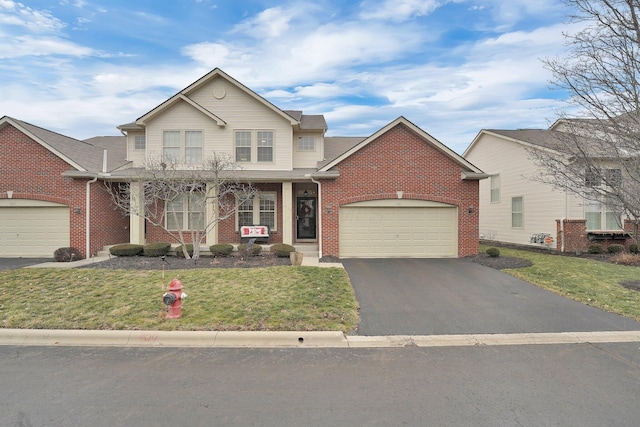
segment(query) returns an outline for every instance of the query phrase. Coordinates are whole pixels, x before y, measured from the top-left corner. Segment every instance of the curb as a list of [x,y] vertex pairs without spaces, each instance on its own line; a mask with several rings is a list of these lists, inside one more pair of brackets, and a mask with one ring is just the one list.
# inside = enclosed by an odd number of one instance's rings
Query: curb
[[344,334],[340,331],[300,332],[291,331],[273,332],[229,331],[171,331],[69,330],[0,329],[0,345],[33,346],[92,346],[115,347],[237,347],[273,348],[278,347],[295,348],[348,347],[347,341]]
[[0,329],[0,346],[86,346],[109,347],[191,347],[214,348],[371,348],[440,347],[573,344],[640,342],[640,331],[562,332],[558,333],[471,334],[414,336],[404,335],[380,336],[346,336],[342,331],[287,331],[265,332],[243,331],[164,331],[82,330],[6,329]]

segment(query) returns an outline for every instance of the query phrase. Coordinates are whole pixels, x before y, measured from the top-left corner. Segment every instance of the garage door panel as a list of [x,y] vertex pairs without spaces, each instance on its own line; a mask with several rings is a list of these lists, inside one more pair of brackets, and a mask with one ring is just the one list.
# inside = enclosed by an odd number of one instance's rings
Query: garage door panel
[[19,207],[0,207],[0,238],[2,242],[0,246],[0,256],[7,257],[52,257],[56,248],[70,246],[69,221],[69,208],[65,206],[47,207]]
[[381,257],[457,257],[457,209],[453,207],[397,207],[345,206],[340,208],[340,256],[370,258]]

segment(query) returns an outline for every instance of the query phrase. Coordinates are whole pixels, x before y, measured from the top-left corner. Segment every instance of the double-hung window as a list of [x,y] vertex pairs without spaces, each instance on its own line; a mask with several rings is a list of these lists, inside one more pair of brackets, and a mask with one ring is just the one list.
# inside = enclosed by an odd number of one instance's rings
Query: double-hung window
[[491,203],[496,203],[500,202],[500,175],[492,175],[490,181],[490,199]]
[[261,163],[269,163],[274,161],[274,132],[270,130],[237,130],[234,135],[235,141],[235,151],[236,161],[242,163],[250,163],[254,162]]
[[584,204],[585,210],[586,230],[618,230],[622,229],[622,214],[621,209],[602,203],[597,200],[585,200]]
[[238,221],[238,227],[257,225],[264,225],[268,226],[270,230],[275,230],[277,214],[276,209],[276,192],[261,192],[252,198],[242,201],[238,201],[237,215]]
[[203,230],[205,225],[205,196],[203,192],[197,191],[176,197],[167,203],[166,210],[166,226],[168,230]]
[[177,130],[163,131],[163,160],[168,163],[202,164],[203,158],[203,131],[189,130],[183,131]]
[[512,228],[524,228],[524,219],[523,221],[524,214],[524,210],[523,197],[519,196],[520,197],[512,197]]

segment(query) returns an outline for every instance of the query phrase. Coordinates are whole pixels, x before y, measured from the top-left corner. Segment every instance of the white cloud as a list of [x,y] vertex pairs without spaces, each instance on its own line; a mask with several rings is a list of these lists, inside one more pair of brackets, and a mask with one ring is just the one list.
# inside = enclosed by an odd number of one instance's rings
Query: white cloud
[[404,21],[415,16],[421,16],[428,15],[439,7],[443,2],[436,0],[386,0],[382,2],[375,0],[364,0],[360,6],[362,10],[360,16],[364,19],[400,21]]
[[0,25],[17,27],[25,29],[30,32],[35,33],[58,32],[66,26],[63,22],[53,16],[47,11],[34,9],[21,3],[8,0],[0,0]]
[[297,14],[294,10],[301,10],[298,8],[286,10],[279,6],[272,8],[266,9],[253,18],[239,24],[234,28],[233,32],[241,32],[246,34],[255,39],[269,39],[276,38],[287,32],[290,28],[289,23]]
[[30,36],[22,36],[10,37],[0,34],[0,39],[4,39],[0,46],[0,58],[4,59],[24,57],[25,56],[39,56],[62,55],[79,57],[92,55],[94,53],[92,49],[55,36],[37,38]]

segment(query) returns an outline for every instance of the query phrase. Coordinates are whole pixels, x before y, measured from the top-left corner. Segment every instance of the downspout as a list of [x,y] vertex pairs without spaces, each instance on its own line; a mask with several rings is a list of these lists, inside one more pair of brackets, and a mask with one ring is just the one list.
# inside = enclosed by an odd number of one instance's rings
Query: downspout
[[90,259],[90,198],[90,185],[98,180],[97,176],[91,180],[87,181],[86,186],[86,194],[85,217],[85,228],[86,242],[85,257]]
[[564,218],[561,219],[560,226],[560,233],[562,241],[561,242],[561,253],[565,253],[565,241],[564,226],[564,222],[566,221],[568,214],[568,194],[566,190],[565,191],[565,213]]
[[[90,212],[90,184],[97,182],[98,177],[96,176],[91,180],[87,181],[86,186],[86,194],[85,217],[85,234],[86,238],[85,255],[87,259],[91,257],[90,250],[90,221],[91,217]],[[107,150],[104,148],[103,153],[102,174],[105,175],[107,170]]]
[[317,181],[310,175],[311,182],[317,185],[318,189],[318,199],[317,206],[321,208],[316,210],[318,215],[318,233],[319,239],[318,241],[319,259],[321,259],[323,255],[322,244],[323,239],[322,228],[322,207],[323,209],[321,194],[321,182]]

